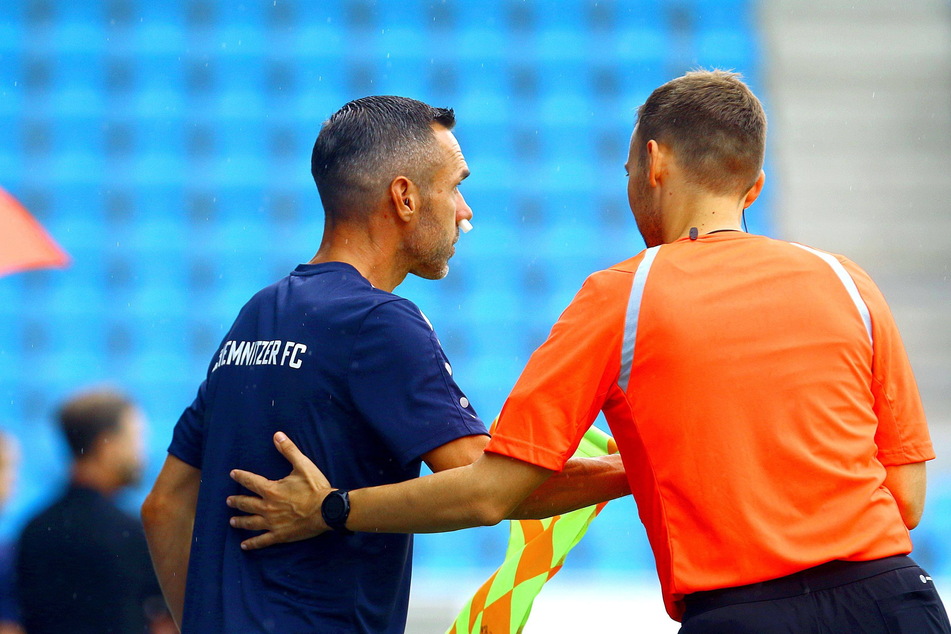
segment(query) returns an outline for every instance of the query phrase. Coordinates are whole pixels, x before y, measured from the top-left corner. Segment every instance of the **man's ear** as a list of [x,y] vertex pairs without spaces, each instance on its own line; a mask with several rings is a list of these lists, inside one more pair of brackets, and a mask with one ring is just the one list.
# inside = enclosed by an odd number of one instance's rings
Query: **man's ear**
[[761,170],[759,175],[756,181],[750,190],[746,193],[743,205],[743,209],[749,208],[758,197],[762,191],[765,181],[765,172]]
[[397,176],[391,183],[389,188],[390,198],[396,213],[405,223],[411,221],[415,213],[419,209],[420,200],[419,189],[413,181],[404,176]]
[[647,142],[646,150],[647,154],[648,169],[647,174],[650,186],[655,188],[666,176],[667,167],[666,164],[666,150],[656,142],[657,141],[652,139]]

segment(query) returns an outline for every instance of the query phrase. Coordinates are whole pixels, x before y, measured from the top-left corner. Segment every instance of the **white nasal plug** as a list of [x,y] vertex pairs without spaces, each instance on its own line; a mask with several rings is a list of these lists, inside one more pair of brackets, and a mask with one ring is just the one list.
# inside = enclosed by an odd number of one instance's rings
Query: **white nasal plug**
[[467,233],[472,230],[473,226],[469,220],[465,219],[461,219],[458,224],[459,229],[464,233]]

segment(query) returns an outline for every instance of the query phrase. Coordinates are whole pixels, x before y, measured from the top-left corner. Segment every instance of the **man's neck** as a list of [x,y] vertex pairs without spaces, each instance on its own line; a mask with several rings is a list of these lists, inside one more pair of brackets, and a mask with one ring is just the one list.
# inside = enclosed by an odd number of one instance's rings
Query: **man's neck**
[[80,460],[74,463],[71,469],[71,474],[70,481],[73,485],[94,490],[108,497],[113,495],[118,489],[115,480],[107,470],[97,463],[93,462]]
[[326,262],[343,262],[351,265],[376,288],[391,292],[405,279],[408,271],[399,265],[394,248],[385,238],[380,238],[378,234],[364,227],[352,227],[343,225],[332,228],[325,228],[324,237],[318,251],[309,263],[314,264]]
[[665,219],[664,234],[664,241],[669,243],[691,235],[691,229],[695,228],[698,236],[722,230],[742,230],[741,223],[743,208],[743,200],[734,195],[726,196],[719,196],[697,191],[691,187],[672,192],[663,198],[661,217]]

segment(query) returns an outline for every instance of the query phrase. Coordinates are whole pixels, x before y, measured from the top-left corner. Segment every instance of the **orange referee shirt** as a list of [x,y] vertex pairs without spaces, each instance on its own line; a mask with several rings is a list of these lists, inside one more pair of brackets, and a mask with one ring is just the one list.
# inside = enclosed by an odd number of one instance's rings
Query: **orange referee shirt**
[[866,273],[846,259],[795,244],[738,232],[720,232],[656,247],[611,268],[591,275],[553,328],[547,341],[534,353],[505,404],[488,450],[557,471],[562,468],[599,412],[603,411],[619,446],[638,509],[653,550],[668,613],[679,621],[684,594],[753,583],[784,576],[832,560],[868,560],[911,552],[911,543],[894,498],[883,486],[885,467],[934,459],[918,391],[895,324],[882,295]]

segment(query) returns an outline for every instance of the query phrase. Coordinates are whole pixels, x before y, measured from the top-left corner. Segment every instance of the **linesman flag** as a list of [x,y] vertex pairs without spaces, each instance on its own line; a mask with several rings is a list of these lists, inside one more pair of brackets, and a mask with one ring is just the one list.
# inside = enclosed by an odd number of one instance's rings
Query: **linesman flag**
[[[528,620],[533,602],[546,582],[560,570],[569,551],[582,539],[589,525],[605,506],[607,502],[543,520],[510,520],[510,539],[503,563],[479,589],[463,608],[447,634],[520,634]],[[617,452],[617,447],[612,437],[592,426],[582,440],[574,456],[593,457]]]
[[0,276],[17,271],[36,268],[63,267],[69,263],[69,257],[53,240],[43,228],[19,202],[0,187]]

